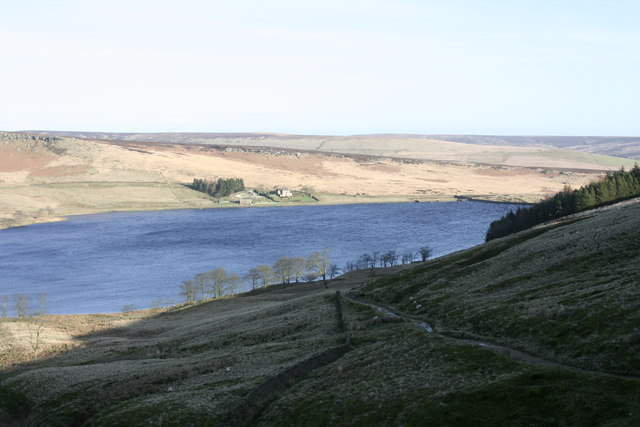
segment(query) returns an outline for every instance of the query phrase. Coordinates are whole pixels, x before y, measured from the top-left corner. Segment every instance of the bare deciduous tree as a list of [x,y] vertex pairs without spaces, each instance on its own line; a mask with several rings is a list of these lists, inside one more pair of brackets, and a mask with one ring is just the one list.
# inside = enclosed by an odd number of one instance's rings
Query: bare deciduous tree
[[263,288],[265,288],[269,285],[274,274],[274,272],[271,266],[264,264],[262,264],[256,267],[260,274],[260,279],[262,282]]
[[260,270],[256,267],[250,269],[248,274],[244,277],[250,282],[251,286],[251,289],[254,290],[256,289],[261,279],[262,275],[260,271]]
[[397,262],[399,257],[396,253],[395,251],[389,251],[382,255],[382,259],[385,267],[388,266],[394,266]]
[[45,315],[47,311],[47,301],[48,295],[45,293],[39,293],[38,296],[38,314],[41,315]]
[[[381,259],[381,255],[379,251],[374,251],[372,254],[372,262],[374,267],[379,263],[381,262],[380,257]],[[382,266],[381,264],[380,266]]]
[[305,277],[307,262],[307,258],[299,256],[301,257],[296,257],[292,259],[291,272],[294,279],[296,283]]
[[45,321],[45,317],[42,315],[38,315],[36,316],[31,316],[26,322],[27,327],[29,335],[28,336],[28,342],[33,351],[34,361],[37,361],[42,344],[44,331]]
[[286,283],[290,283],[292,275],[292,267],[293,259],[286,256],[281,256],[275,263],[273,269],[276,274],[279,278],[283,284]]
[[330,263],[330,254],[328,248],[324,248],[321,252],[313,252],[308,259],[308,269],[313,272],[318,276],[322,277],[325,288],[328,288],[326,278],[328,270]]
[[194,303],[197,297],[198,288],[193,280],[184,280],[181,285],[181,295],[184,296],[186,302],[190,304]]
[[368,253],[362,254],[358,262],[360,269],[365,269],[369,268],[373,269],[375,266],[374,262],[373,264],[373,259],[374,259],[372,255]]
[[226,270],[221,267],[220,268],[213,270],[208,273],[212,287],[212,293],[215,298],[219,298],[219,297],[223,296],[225,284],[228,278]]
[[209,285],[210,281],[210,275],[207,273],[200,273],[195,276],[195,280],[194,282],[197,288],[201,294],[201,300],[205,300],[210,287]]
[[28,307],[31,303],[31,299],[28,295],[22,294],[16,294],[13,296],[14,300],[14,305],[18,318],[22,318],[26,316]]
[[337,264],[330,264],[329,269],[329,273],[330,279],[333,279],[339,274],[340,270],[340,269]]
[[4,296],[0,296],[0,306],[2,317],[2,318],[6,318],[8,317],[9,297],[8,295],[2,295]]
[[419,251],[422,261],[425,261],[431,257],[433,253],[433,251],[430,247],[426,246],[419,248]]
[[409,264],[414,261],[413,260],[414,256],[413,252],[405,252],[402,256],[402,264]]
[[229,285],[228,287],[229,291],[232,296],[236,293],[238,286],[241,282],[242,281],[241,277],[237,274],[233,273],[228,279],[228,283]]

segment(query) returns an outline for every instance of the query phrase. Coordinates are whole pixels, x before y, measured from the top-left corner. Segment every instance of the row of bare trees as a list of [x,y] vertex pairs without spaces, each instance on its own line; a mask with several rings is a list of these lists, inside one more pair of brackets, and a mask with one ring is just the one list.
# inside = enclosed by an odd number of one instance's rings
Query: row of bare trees
[[184,297],[186,302],[190,303],[195,302],[198,298],[203,301],[212,298],[217,298],[227,294],[235,295],[238,287],[242,280],[238,274],[234,273],[229,273],[222,267],[210,271],[197,274],[194,279],[184,281],[181,285],[181,293]]
[[35,309],[32,306],[33,298],[26,294],[22,294],[4,295],[0,296],[0,317],[5,318],[9,317],[11,307],[18,318],[25,318],[30,316],[34,316],[46,314],[47,298],[47,293],[41,293],[37,295],[37,305]]
[[281,257],[271,266],[264,264],[258,266],[251,269],[245,278],[250,282],[252,290],[260,286],[265,287],[273,283],[280,283],[287,284],[293,282],[298,283],[301,281],[313,281],[321,277],[326,288],[327,284],[327,276],[332,279],[335,275],[332,271],[332,265],[330,262],[330,254],[328,249],[318,252],[314,252],[308,257],[291,257],[285,256]]
[[377,251],[370,253],[366,253],[360,256],[357,260],[348,262],[345,267],[345,272],[348,272],[356,270],[373,269],[377,267],[391,267],[400,264],[411,264],[417,257],[423,261],[425,261],[431,257],[434,251],[428,246],[422,246],[417,252],[409,251],[399,254],[395,250],[384,252]]
[[327,279],[333,279],[339,272],[337,265],[330,263],[330,252],[326,248],[321,251],[314,252],[308,257],[294,257],[282,256],[273,265],[261,264],[250,269],[244,278],[235,273],[229,273],[222,267],[206,272],[197,274],[194,279],[184,281],[181,285],[181,294],[187,303],[192,303],[198,300],[203,301],[212,298],[217,298],[227,295],[235,295],[240,284],[245,280],[250,286],[252,290],[278,283],[288,284],[293,282],[298,283],[302,281],[312,281],[321,278],[325,287],[327,287]]

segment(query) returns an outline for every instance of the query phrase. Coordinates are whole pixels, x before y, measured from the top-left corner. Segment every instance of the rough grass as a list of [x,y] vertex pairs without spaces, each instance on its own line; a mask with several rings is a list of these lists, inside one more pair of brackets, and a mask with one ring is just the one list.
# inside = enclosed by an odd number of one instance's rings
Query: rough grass
[[[329,292],[319,283],[280,286],[192,306],[109,315],[48,317],[48,329],[67,332],[69,348],[41,361],[7,368],[0,375],[0,424],[31,425],[222,425],[253,390],[299,363],[344,342],[344,333],[350,337],[351,350],[335,361],[297,378],[270,398],[251,423],[262,425],[640,425],[639,334],[639,231],[640,203],[618,209],[613,208],[583,219],[530,230],[428,262],[350,273],[331,282]],[[345,301],[341,306],[346,332],[340,330],[333,291],[354,289],[352,296],[376,301],[406,315],[432,324],[440,334],[430,333],[399,317],[389,317],[361,303]],[[536,366],[491,349],[452,338],[470,337],[521,350],[560,364]]]
[[[353,350],[333,365],[317,371],[282,395],[262,414],[259,425],[484,425],[596,425],[610,423],[614,425],[630,425],[640,420],[639,385],[637,381],[615,379],[593,375],[585,375],[557,368],[533,367],[482,348],[427,334],[406,323],[371,324],[369,329],[353,331]],[[363,319],[367,315],[353,310],[353,306],[345,310],[347,316]],[[377,315],[369,312],[372,319]]]
[[[185,419],[194,424],[213,423],[240,401],[243,395],[262,381],[311,354],[336,344],[335,302],[318,296],[303,297],[292,302],[276,303],[264,294],[253,299],[253,311],[234,315],[233,307],[243,302],[227,300],[216,301],[191,308],[144,317],[134,324],[101,331],[85,336],[86,346],[43,361],[39,365],[10,370],[2,376],[2,392],[32,396],[29,422],[35,424],[81,424],[86,422],[117,425],[125,420],[147,420],[150,413],[156,413],[152,419],[168,421]],[[178,412],[157,411],[164,407],[180,408]],[[10,411],[12,406],[7,404],[4,411]],[[320,285],[315,288],[322,293]]]
[[640,215],[640,203],[624,209],[614,209],[581,221],[529,230],[504,239],[433,261],[422,266],[380,279],[363,288],[362,295],[405,312],[423,317],[442,331],[465,332],[488,337],[494,341],[582,368],[640,375],[640,289],[637,285],[640,281],[640,231],[637,226]]

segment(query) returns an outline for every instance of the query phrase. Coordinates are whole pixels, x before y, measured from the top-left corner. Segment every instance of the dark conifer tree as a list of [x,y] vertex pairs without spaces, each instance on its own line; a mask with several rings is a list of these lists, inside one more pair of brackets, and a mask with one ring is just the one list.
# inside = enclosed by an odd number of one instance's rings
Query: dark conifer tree
[[628,173],[622,169],[616,172],[607,174],[601,181],[593,183],[574,191],[567,186],[559,193],[527,208],[520,208],[515,212],[511,211],[500,219],[491,223],[486,235],[486,241],[522,230],[549,220],[628,198],[640,196],[640,168],[637,164]]

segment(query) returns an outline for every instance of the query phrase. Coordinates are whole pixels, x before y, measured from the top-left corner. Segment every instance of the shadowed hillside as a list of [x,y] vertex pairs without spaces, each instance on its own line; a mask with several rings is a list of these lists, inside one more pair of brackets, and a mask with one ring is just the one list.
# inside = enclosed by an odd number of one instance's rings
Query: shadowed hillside
[[[84,316],[52,316],[47,326],[50,336],[77,328],[80,333],[68,339],[68,349],[36,363],[8,368],[0,376],[1,421],[36,425],[158,425],[163,424],[252,425],[633,425],[640,423],[640,288],[640,231],[637,227],[640,207],[636,200],[561,222],[542,226],[427,262],[373,271],[356,271],[332,281],[327,291],[318,283],[293,285],[161,312]],[[20,340],[20,325],[12,320],[0,323]],[[342,298],[334,293],[354,289]]]
[[[464,251],[443,257],[403,273],[378,280],[364,287],[361,296],[422,318],[444,333],[457,336],[483,336],[496,343],[506,345],[581,368],[640,376],[640,332],[637,327],[640,322],[640,252],[638,222],[640,215],[640,199],[635,199],[630,205],[613,207],[600,213],[588,212],[562,222],[537,227]],[[420,301],[421,307],[416,308],[415,300]]]

